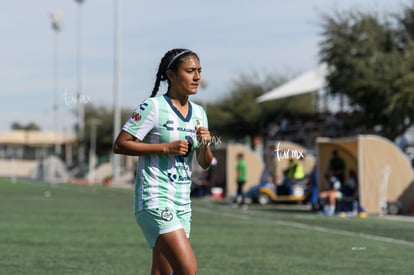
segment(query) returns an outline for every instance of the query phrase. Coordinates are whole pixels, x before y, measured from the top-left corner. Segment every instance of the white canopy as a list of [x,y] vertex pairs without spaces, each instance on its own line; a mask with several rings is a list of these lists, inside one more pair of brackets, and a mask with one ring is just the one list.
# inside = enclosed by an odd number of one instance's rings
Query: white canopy
[[263,102],[298,95],[318,91],[324,87],[326,83],[326,77],[328,70],[327,63],[322,63],[319,67],[310,71],[306,72],[294,79],[287,82],[256,98],[256,102],[260,103]]

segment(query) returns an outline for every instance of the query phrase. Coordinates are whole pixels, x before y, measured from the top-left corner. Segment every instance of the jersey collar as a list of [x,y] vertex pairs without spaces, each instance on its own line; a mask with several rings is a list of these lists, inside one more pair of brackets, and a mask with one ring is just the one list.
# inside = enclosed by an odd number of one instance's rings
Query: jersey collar
[[188,102],[189,104],[189,109],[186,117],[183,116],[179,111],[173,104],[170,98],[165,94],[163,96],[169,105],[179,118],[183,120],[185,122],[189,122],[192,116],[192,105],[190,101]]

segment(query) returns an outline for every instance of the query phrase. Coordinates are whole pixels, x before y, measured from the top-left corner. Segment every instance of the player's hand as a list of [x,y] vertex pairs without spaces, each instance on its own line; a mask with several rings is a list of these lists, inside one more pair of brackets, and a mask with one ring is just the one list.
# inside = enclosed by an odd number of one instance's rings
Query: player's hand
[[180,155],[186,155],[188,151],[189,147],[189,143],[187,141],[183,140],[177,140],[179,141],[175,141],[168,144],[167,149],[168,147],[168,152],[169,154]]
[[210,132],[207,128],[201,127],[196,127],[196,135],[198,143],[205,146],[209,145],[211,142],[211,137]]

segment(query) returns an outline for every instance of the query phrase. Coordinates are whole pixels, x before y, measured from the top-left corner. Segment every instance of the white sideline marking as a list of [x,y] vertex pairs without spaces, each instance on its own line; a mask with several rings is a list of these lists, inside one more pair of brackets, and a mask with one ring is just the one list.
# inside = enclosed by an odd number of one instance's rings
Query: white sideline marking
[[[360,233],[328,228],[319,226],[315,226],[296,222],[292,222],[276,220],[266,220],[266,221],[277,224],[287,226],[326,233],[334,234],[338,235],[354,237],[371,240],[384,242],[394,244],[406,245],[407,246],[414,247],[414,242],[403,240],[395,239],[387,237],[377,236],[364,233]],[[252,217],[244,215],[240,215],[235,213],[230,213],[215,211],[209,208],[192,207],[195,210],[201,212],[213,214],[220,214],[218,215],[247,220],[252,219]],[[259,219],[258,217],[253,219]]]

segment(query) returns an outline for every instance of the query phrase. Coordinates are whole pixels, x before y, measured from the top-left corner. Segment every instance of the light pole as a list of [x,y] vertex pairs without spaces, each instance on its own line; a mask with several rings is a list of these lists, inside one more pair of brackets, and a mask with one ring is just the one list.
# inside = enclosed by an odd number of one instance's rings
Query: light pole
[[60,157],[61,151],[61,140],[60,119],[59,92],[59,46],[58,35],[61,29],[61,23],[63,20],[63,12],[57,11],[58,12],[51,13],[49,17],[50,17],[51,25],[54,32],[55,33],[54,38],[54,70],[53,68],[54,74],[54,108],[53,106],[55,119],[54,123],[55,129],[55,154]]
[[82,11],[81,7],[85,0],[74,0],[78,3],[77,20],[77,108],[77,126],[79,146],[78,149],[78,160],[80,168],[83,169],[85,162],[85,152],[84,129],[84,102],[82,101],[83,93],[82,95],[83,90],[82,67]]
[[[119,9],[120,0],[114,0],[114,62],[113,88],[114,98],[114,112],[113,141],[115,141],[120,130],[121,116],[120,106],[119,101],[120,94],[119,87],[119,80],[120,76],[119,69],[120,57],[119,44],[120,14],[120,7]],[[112,162],[113,170],[113,182],[118,182],[120,175],[120,156],[114,153]]]
[[97,137],[96,131],[97,125],[98,125],[102,122],[98,119],[90,119],[89,121],[91,134],[90,132],[90,140],[89,161],[89,169],[88,182],[91,184],[95,183],[95,175],[96,157],[96,135]]
[[[200,85],[200,86],[203,90],[207,88],[208,84],[208,82],[206,80],[202,79],[201,78]],[[204,103],[202,104],[205,106],[203,106],[206,112],[207,112],[207,99],[204,99]]]

